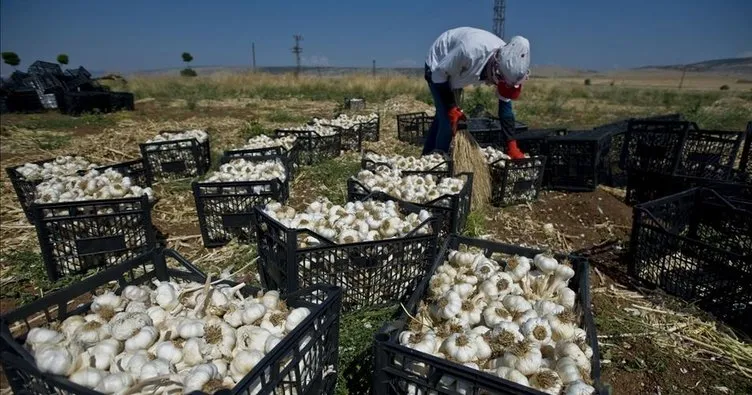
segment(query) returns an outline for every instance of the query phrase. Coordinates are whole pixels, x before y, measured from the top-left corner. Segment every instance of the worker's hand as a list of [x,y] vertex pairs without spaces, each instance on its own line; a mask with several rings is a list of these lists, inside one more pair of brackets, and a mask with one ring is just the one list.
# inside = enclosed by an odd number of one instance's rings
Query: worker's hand
[[456,134],[458,126],[459,121],[462,120],[466,121],[467,119],[463,111],[457,106],[452,106],[448,112],[449,119],[453,136]]

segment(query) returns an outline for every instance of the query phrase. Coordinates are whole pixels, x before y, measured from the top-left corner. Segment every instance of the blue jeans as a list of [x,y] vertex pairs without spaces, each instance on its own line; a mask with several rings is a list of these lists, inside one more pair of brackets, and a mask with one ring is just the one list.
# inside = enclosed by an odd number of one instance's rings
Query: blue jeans
[[437,89],[431,79],[431,72],[426,65],[425,77],[435,105],[436,113],[433,121],[429,129],[424,145],[422,155],[426,155],[436,150],[445,153],[449,153],[449,148],[452,140],[451,125],[448,116],[448,109],[446,104],[442,102]]

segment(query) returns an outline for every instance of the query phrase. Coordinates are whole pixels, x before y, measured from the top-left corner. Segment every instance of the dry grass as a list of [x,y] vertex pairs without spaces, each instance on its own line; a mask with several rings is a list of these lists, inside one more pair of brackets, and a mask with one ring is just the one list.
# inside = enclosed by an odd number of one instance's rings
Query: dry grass
[[455,174],[464,173],[468,172],[473,174],[472,193],[472,209],[479,209],[486,205],[489,201],[491,196],[491,177],[485,157],[478,144],[466,129],[457,132],[453,140],[452,155],[454,163],[454,170]]

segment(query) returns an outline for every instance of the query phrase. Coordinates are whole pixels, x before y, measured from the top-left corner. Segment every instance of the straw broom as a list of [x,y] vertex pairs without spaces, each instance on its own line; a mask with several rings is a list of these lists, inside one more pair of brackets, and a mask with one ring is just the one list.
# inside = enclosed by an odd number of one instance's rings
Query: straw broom
[[454,164],[454,171],[455,175],[460,173],[467,172],[473,173],[472,198],[471,208],[475,209],[479,209],[486,205],[489,201],[491,196],[491,178],[488,165],[484,155],[479,145],[467,130],[463,129],[457,131],[453,139],[452,145],[452,157]]

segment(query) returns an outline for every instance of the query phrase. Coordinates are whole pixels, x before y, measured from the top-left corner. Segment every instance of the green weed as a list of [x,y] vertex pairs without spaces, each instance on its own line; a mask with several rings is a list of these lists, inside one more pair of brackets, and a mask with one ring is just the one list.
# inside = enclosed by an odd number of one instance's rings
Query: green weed
[[373,371],[372,344],[374,335],[384,323],[393,319],[397,311],[396,307],[379,309],[368,309],[342,315],[340,322],[339,355],[339,367],[337,387],[335,391],[336,395],[363,394],[369,393],[371,386],[371,378]]
[[322,189],[321,194],[336,204],[343,204],[347,201],[346,179],[356,174],[360,167],[359,161],[342,157],[337,158],[324,161],[302,171],[300,175],[301,179],[318,189]]

